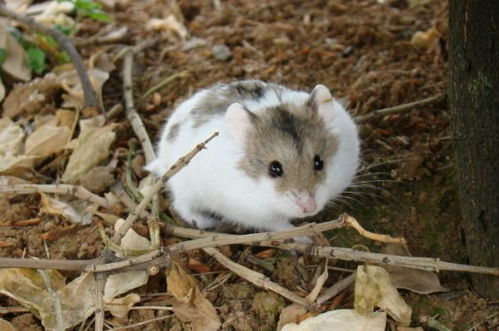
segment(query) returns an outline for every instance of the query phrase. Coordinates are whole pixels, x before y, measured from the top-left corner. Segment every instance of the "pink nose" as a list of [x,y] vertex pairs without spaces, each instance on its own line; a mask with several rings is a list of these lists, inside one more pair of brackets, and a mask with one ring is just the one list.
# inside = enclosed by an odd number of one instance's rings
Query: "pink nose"
[[304,213],[310,213],[316,211],[317,207],[317,205],[315,199],[311,197],[310,197],[299,200],[297,203],[303,212]]

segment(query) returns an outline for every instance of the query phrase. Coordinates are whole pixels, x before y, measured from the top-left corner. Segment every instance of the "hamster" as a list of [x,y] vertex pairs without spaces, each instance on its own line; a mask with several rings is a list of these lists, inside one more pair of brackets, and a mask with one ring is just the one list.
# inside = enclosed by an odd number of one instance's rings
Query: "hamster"
[[220,134],[183,169],[166,184],[172,194],[174,210],[185,220],[203,229],[213,227],[221,220],[235,223],[254,229],[275,231],[293,228],[290,220],[314,215],[351,184],[359,164],[359,142],[357,128],[352,118],[324,85],[317,85],[311,93],[289,89],[281,85],[254,80],[247,80],[221,84],[199,91],[181,104],[173,113],[164,127],[159,141],[157,158],[145,168],[160,177],[175,161],[217,130]]

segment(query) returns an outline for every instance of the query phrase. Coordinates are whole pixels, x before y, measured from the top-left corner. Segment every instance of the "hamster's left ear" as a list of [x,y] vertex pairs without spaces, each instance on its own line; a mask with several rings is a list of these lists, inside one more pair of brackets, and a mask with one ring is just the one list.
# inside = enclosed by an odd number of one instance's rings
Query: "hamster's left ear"
[[232,103],[227,109],[225,116],[225,120],[229,128],[231,135],[237,140],[244,144],[252,126],[251,116],[256,116],[250,112],[242,105],[238,103]]
[[307,106],[309,106],[313,111],[318,113],[326,123],[330,121],[333,117],[335,110],[334,104],[334,100],[329,90],[325,85],[319,84],[313,89],[307,102]]

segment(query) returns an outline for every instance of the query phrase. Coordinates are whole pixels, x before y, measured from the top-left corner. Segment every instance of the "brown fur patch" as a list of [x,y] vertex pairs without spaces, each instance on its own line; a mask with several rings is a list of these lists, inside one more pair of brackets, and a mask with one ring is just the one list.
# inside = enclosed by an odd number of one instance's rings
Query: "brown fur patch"
[[[325,128],[324,122],[312,108],[314,103],[309,103],[304,108],[288,105],[282,105],[258,114],[253,120],[253,128],[249,135],[245,158],[240,161],[240,166],[250,177],[257,178],[268,175],[268,167],[272,161],[277,161],[282,164],[283,173],[281,177],[274,178],[277,191],[284,192],[294,189],[301,191],[313,192],[319,183],[324,180],[327,164],[337,150],[337,138]],[[314,156],[319,155],[324,162],[324,170],[315,171],[314,167]]]

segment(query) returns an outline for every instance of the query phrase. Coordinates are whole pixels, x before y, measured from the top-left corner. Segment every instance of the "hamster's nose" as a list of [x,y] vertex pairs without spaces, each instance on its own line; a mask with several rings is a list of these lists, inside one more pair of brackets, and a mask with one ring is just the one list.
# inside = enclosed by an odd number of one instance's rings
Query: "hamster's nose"
[[299,207],[300,207],[304,214],[305,213],[311,213],[316,211],[317,207],[317,205],[315,199],[311,197],[306,197],[308,198],[300,199],[298,202]]

